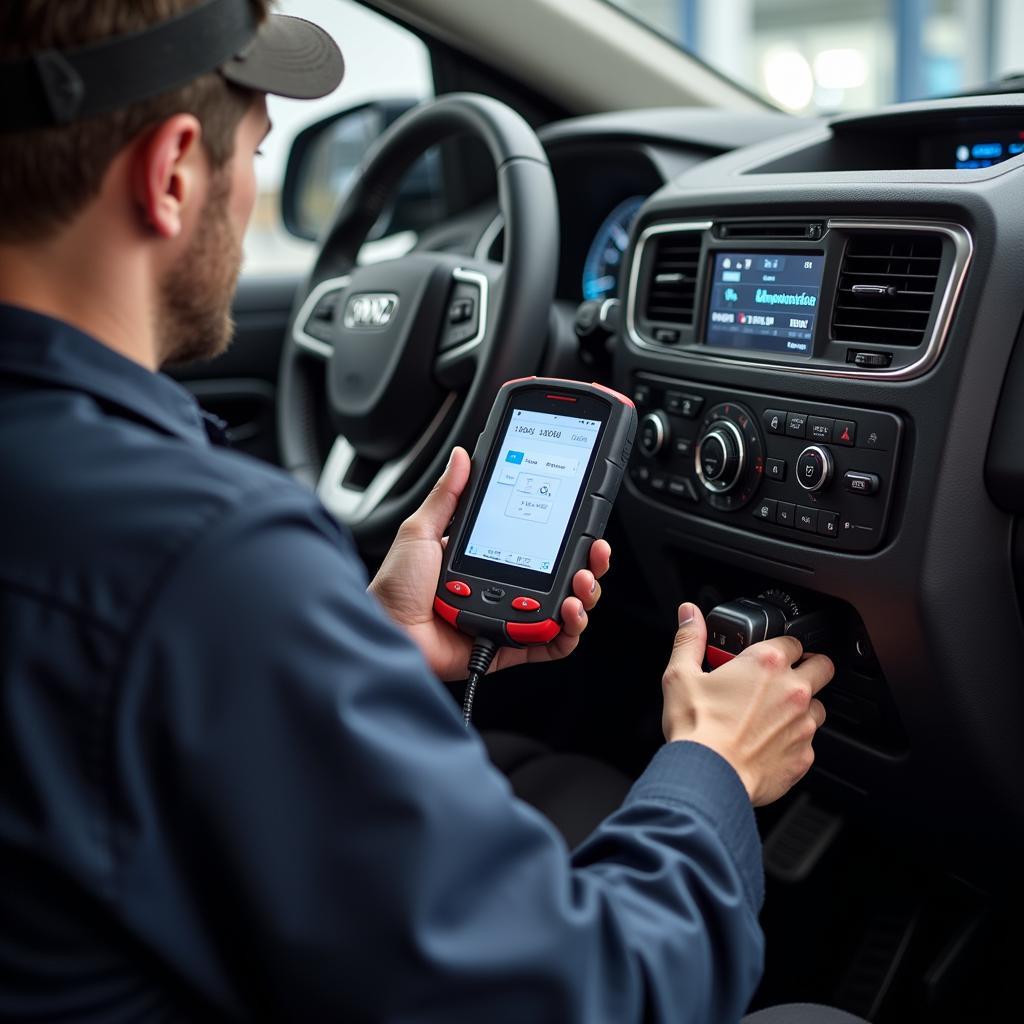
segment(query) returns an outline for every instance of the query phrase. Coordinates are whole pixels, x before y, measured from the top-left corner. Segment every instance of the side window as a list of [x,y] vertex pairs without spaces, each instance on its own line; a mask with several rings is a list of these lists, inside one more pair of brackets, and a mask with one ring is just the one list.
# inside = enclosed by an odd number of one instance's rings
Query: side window
[[333,113],[372,101],[393,100],[420,102],[434,94],[428,49],[416,35],[354,0],[281,0],[275,8],[278,13],[305,18],[323,26],[339,44],[345,60],[345,78],[336,93],[317,101],[297,101],[271,96],[267,102],[273,129],[265,141],[257,165],[259,195],[244,245],[246,275],[268,275],[300,273],[310,267],[316,244],[298,239],[287,232],[281,218],[280,193],[292,140],[305,127]]

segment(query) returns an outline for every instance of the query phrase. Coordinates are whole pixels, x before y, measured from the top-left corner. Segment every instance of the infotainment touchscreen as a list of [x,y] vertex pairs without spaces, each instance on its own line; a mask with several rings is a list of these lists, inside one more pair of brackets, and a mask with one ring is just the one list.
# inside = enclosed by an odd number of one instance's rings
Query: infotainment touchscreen
[[792,252],[774,254],[720,252],[715,253],[710,304],[706,329],[706,344],[713,347],[754,350],[808,357],[812,356],[812,340],[818,309],[824,265],[824,255]]

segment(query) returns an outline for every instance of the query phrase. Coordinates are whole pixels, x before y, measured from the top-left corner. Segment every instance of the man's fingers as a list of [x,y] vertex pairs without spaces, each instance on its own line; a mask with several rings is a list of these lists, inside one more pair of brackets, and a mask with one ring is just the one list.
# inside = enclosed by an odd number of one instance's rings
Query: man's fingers
[[588,622],[588,617],[585,607],[579,599],[570,597],[563,602],[561,613],[563,626],[562,633],[572,638],[578,638],[585,629]]
[[699,608],[691,603],[683,603],[678,610],[678,618],[679,626],[674,640],[671,661],[687,668],[701,671],[706,648],[707,635],[705,621]]
[[809,713],[815,723],[816,727],[820,729],[826,718],[826,712],[822,702],[816,699],[811,699],[809,706]]
[[588,570],[581,570],[575,574],[573,581],[573,593],[582,603],[584,608],[589,611],[595,607],[601,596],[601,586],[597,581],[595,574]]
[[602,539],[594,542],[591,546],[589,557],[589,567],[595,578],[599,579],[606,574],[610,566],[611,548],[607,541]]
[[753,644],[739,653],[738,658],[752,658],[757,660],[764,669],[772,671],[791,666],[799,660],[804,652],[801,642],[795,637],[791,636],[780,636],[772,639]]
[[832,679],[835,670],[832,661],[826,656],[819,654],[811,654],[798,665],[795,671],[800,676],[810,685],[812,693],[817,693]]
[[405,529],[414,530],[417,534],[439,540],[455,513],[458,501],[469,479],[471,460],[464,448],[456,447],[452,452],[446,469],[421,506],[404,524]]

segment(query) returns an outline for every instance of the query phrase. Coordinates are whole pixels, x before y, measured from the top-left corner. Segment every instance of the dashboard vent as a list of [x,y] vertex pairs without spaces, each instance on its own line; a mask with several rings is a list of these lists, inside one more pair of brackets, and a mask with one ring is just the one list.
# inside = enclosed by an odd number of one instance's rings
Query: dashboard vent
[[643,315],[649,320],[684,325],[692,325],[702,238],[701,231],[687,231],[662,234],[653,239],[653,260]]
[[916,346],[923,343],[937,288],[942,255],[942,240],[933,234],[922,233],[857,235],[849,240],[840,271],[839,285],[832,321],[833,336],[836,340],[875,343],[898,346]]

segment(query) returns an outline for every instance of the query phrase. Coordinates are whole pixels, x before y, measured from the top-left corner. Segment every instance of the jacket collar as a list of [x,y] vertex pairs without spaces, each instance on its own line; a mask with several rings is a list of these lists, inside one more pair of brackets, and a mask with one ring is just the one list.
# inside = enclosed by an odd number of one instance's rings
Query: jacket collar
[[89,394],[132,418],[190,442],[206,445],[218,428],[206,425],[207,419],[190,393],[164,374],[153,372],[116,352],[79,329],[57,319],[25,309],[0,303],[0,377],[15,377]]

